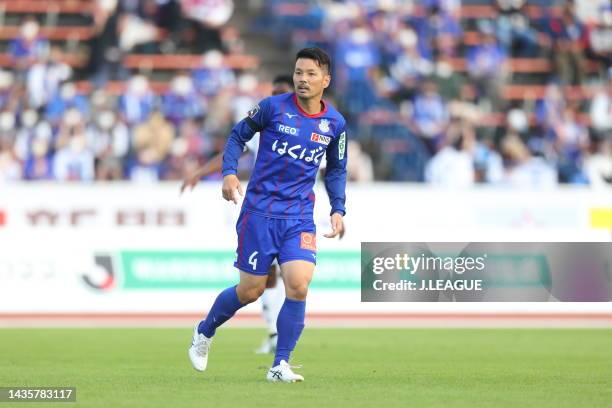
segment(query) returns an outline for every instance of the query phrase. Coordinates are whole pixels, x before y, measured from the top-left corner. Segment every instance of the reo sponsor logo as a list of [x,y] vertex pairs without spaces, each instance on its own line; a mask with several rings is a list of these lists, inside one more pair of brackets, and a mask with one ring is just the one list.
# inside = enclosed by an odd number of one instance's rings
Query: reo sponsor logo
[[297,135],[298,131],[297,129],[283,124],[279,124],[278,126],[278,130],[279,132],[291,135]]
[[313,132],[311,135],[311,141],[312,141],[325,145],[329,145],[331,138],[327,136],[321,135]]

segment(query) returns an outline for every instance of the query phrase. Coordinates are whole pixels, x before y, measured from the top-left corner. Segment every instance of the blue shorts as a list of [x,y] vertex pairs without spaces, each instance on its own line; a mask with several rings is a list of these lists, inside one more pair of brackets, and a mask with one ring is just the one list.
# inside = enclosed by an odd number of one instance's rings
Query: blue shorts
[[245,211],[241,211],[236,226],[238,237],[237,257],[234,266],[242,271],[257,275],[267,275],[273,260],[277,258],[280,265],[286,262],[294,260],[303,260],[316,264],[316,227],[312,219],[286,219],[272,218]]

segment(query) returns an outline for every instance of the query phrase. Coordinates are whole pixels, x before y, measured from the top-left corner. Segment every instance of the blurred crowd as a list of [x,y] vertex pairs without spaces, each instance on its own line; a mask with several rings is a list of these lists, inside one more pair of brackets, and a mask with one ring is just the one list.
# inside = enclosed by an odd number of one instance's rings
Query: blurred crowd
[[86,74],[93,79],[96,84],[101,84],[110,79],[127,79],[130,73],[122,67],[123,57],[131,53],[146,54],[160,53],[171,54],[184,52],[201,54],[210,50],[219,50],[227,53],[242,52],[237,30],[226,25],[234,11],[233,0],[95,0],[93,15],[93,24],[96,35],[90,45],[90,56]]
[[[95,35],[90,42],[90,60],[85,71],[73,70],[64,60],[63,51],[42,36],[39,21],[27,17],[21,26],[20,35],[9,43],[12,70],[0,70],[0,180],[50,180],[73,181],[113,180],[153,181],[182,179],[205,161],[222,150],[231,127],[267,93],[269,87],[261,86],[254,74],[236,72],[224,64],[225,55],[243,53],[243,43],[236,29],[225,25],[233,13],[233,2],[229,0],[121,0],[96,0],[93,15]],[[131,52],[140,53],[179,52],[202,56],[198,67],[190,71],[179,71],[156,85],[151,77],[126,71],[120,61]],[[125,85],[116,93],[105,86],[113,80],[124,80]],[[248,160],[241,165],[247,172],[250,165]]]
[[[612,74],[610,70],[612,51],[612,4],[609,0],[539,1],[540,5],[555,6],[533,9],[525,0],[500,0],[488,2],[464,0],[425,0],[419,1],[371,0],[312,2],[269,0],[266,25],[276,32],[284,32],[290,46],[318,45],[330,51],[334,62],[334,88],[339,106],[349,117],[353,136],[373,159],[376,179],[428,181],[440,185],[465,186],[481,182],[531,187],[552,186],[562,183],[605,185],[612,180],[612,159],[610,155],[612,108]],[[464,15],[462,7],[469,5],[492,5],[487,11]],[[514,89],[525,94],[509,96],[510,85],[523,85]],[[548,64],[546,69],[533,69],[543,61]],[[534,98],[530,93],[538,92],[542,95]]]
[[[126,89],[118,96],[99,89],[86,96],[81,93],[74,82],[51,82],[53,76],[46,76],[42,81],[53,91],[47,92],[33,84],[37,83],[35,65],[29,72],[22,87],[13,72],[0,72],[0,102],[3,107],[0,117],[0,173],[3,179],[54,180],[175,180],[183,178],[206,160],[222,150],[229,130],[266,93],[261,93],[257,78],[251,74],[236,75],[221,64],[223,57],[218,51],[210,51],[205,54],[202,68],[186,73],[177,74],[171,79],[167,90],[160,95],[154,93],[146,76],[135,75],[128,79]],[[70,69],[58,67],[58,76]]]
[[[538,188],[562,183],[612,185],[612,4],[607,0],[563,1],[534,15],[523,0],[496,0],[490,17],[463,17],[461,0],[320,0],[260,0],[259,23],[254,29],[270,32],[273,44],[287,50],[287,67],[291,67],[293,51],[303,46],[318,45],[330,52],[333,61],[332,100],[348,118],[351,141],[349,145],[349,178],[353,181],[385,180],[429,182],[438,185],[461,187],[482,183]],[[43,37],[36,19],[25,19],[19,36],[9,44],[13,70],[0,71],[0,180],[180,180],[222,149],[231,126],[270,90],[251,73],[232,70],[224,64],[224,55],[244,53],[244,34],[226,24],[235,8],[232,0],[97,0],[93,20],[96,35],[90,42],[90,59],[86,69],[75,72],[63,61],[62,52]],[[150,76],[131,73],[121,66],[123,58],[130,53],[186,53],[203,55],[198,69],[173,74],[160,89]],[[531,72],[513,69],[512,59],[549,61],[550,70]],[[541,97],[507,98],[508,85],[522,85],[526,93],[540,85]],[[110,80],[124,80],[126,85],[118,95],[102,86]],[[248,175],[252,157],[240,164],[244,175]],[[94,87],[80,87],[78,80],[87,78]]]

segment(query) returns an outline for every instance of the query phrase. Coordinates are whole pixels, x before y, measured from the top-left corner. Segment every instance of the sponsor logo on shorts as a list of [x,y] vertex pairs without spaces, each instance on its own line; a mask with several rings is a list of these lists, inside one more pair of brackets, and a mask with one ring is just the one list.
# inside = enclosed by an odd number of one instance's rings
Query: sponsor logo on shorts
[[316,251],[316,237],[313,233],[303,232],[301,234],[300,245],[300,249],[305,249],[313,251]]
[[311,141],[312,141],[325,145],[329,145],[331,138],[327,136],[321,135],[313,132],[311,135]]

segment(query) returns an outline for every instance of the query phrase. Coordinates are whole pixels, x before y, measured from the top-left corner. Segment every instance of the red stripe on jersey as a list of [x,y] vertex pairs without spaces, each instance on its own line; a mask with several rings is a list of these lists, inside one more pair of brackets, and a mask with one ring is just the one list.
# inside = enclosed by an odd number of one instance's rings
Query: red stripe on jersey
[[303,110],[299,103],[298,103],[296,94],[294,92],[292,99],[295,105],[301,114],[310,118],[316,118],[321,116],[326,113],[328,109],[327,105],[323,99],[321,99],[321,102],[323,106],[323,109],[318,113],[314,114],[310,114]]
[[244,236],[248,219],[250,216],[250,212],[246,211],[244,214],[244,218],[242,220],[241,230],[238,239],[237,260],[239,264],[241,260],[244,256],[241,257],[241,252],[243,249],[243,244]]

